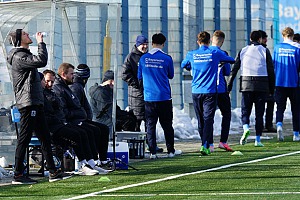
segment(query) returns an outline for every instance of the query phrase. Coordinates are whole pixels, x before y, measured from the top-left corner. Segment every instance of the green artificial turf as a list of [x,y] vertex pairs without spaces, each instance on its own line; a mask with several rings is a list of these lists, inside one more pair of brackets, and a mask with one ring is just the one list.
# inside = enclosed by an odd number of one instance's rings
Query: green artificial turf
[[[230,167],[228,165],[260,159],[282,154],[294,152],[300,150],[300,142],[292,142],[290,137],[286,137],[284,142],[277,142],[276,140],[264,141],[265,147],[254,147],[253,143],[244,146],[238,145],[234,146],[234,150],[243,152],[243,156],[232,156],[231,153],[218,149],[209,156],[201,156],[198,151],[187,153],[174,158],[167,158],[131,163],[131,165],[139,169],[139,171],[131,170],[119,170],[105,176],[109,178],[110,182],[104,181],[105,182],[98,181],[101,176],[75,176],[69,179],[53,183],[49,183],[46,178],[42,179],[38,184],[30,185],[13,185],[0,187],[0,199],[63,199],[119,187],[169,177],[175,175],[200,171],[209,169],[218,168],[218,170],[192,174],[173,179],[101,194],[85,199],[193,199],[300,199],[300,155],[298,154],[252,163],[238,165]],[[226,166],[220,170],[220,166]]]

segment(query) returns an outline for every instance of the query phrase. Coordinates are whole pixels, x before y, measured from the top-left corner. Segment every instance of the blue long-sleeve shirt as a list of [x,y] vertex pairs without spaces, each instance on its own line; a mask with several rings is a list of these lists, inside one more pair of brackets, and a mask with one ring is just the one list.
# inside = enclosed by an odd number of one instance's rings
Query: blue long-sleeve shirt
[[299,44],[296,43],[290,40],[285,40],[284,42],[277,44],[274,48],[273,59],[275,74],[275,86],[284,87],[297,87],[299,83],[299,73],[300,57],[300,53]]
[[202,45],[196,50],[188,52],[185,59],[182,62],[180,67],[185,68],[188,70],[192,70],[192,78],[193,76],[192,85],[192,93],[196,94],[207,93],[216,93],[217,91],[218,64],[221,62],[225,62],[234,63],[234,58],[226,55],[223,51],[209,48],[208,46]]
[[144,92],[144,100],[147,101],[153,102],[169,100],[171,99],[171,89],[169,79],[173,79],[174,75],[174,69],[172,57],[168,55],[158,48],[154,48],[142,56],[139,61],[138,72],[138,80],[142,80],[143,84]]
[[[227,84],[225,78],[225,76],[229,76],[231,70],[230,65],[231,64],[226,63],[222,63],[220,64],[219,65],[218,71],[217,92],[219,93],[223,93],[227,92]],[[225,55],[229,55],[225,53],[227,52],[221,50],[220,47],[216,46],[210,46],[211,50],[212,49],[220,50]]]

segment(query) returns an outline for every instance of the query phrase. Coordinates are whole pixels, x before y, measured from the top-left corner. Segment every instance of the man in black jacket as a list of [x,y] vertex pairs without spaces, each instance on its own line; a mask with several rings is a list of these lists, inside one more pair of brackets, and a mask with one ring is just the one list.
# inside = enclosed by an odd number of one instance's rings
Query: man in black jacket
[[78,159],[81,164],[80,168],[82,173],[79,175],[94,175],[98,174],[100,170],[96,168],[98,168],[93,158],[96,157],[97,159],[97,150],[94,141],[90,141],[88,137],[88,133],[82,128],[73,125],[67,122],[63,113],[60,100],[52,90],[52,88],[55,78],[55,72],[48,70],[43,71],[44,77],[42,81],[44,97],[44,106],[47,124],[48,124],[53,143],[59,145],[63,147],[67,147],[71,146],[73,148]]
[[[140,128],[141,122],[146,120],[145,119],[145,104],[144,100],[143,89],[139,82],[137,78],[138,67],[138,63],[142,55],[143,55],[148,52],[148,40],[145,36],[141,35],[139,35],[136,39],[136,43],[133,47],[131,53],[129,53],[125,59],[123,66],[122,73],[122,80],[124,80],[128,85],[128,103],[129,109],[133,111],[134,114],[137,118],[136,131],[141,131]],[[146,127],[146,122],[145,125]]]
[[81,105],[79,100],[69,87],[73,82],[74,72],[75,67],[68,63],[62,63],[59,67],[57,77],[54,82],[53,89],[56,94],[60,99],[63,112],[68,123],[82,127],[89,132],[93,132],[87,137],[93,138],[94,136],[93,142],[94,140],[100,157],[93,159],[98,162],[96,163],[100,166],[103,161],[105,163],[107,160],[107,155],[109,135],[109,130],[107,126],[99,124],[100,123],[93,122],[87,119],[87,113]]
[[41,143],[43,153],[46,159],[49,170],[49,182],[63,179],[64,175],[60,169],[56,169],[54,164],[51,146],[50,134],[45,120],[43,91],[39,74],[36,68],[41,68],[47,66],[48,55],[46,45],[43,41],[43,36],[39,31],[36,35],[36,38],[38,46],[38,55],[33,55],[28,48],[32,41],[27,33],[21,29],[18,29],[14,32],[10,33],[10,40],[14,48],[9,52],[7,60],[10,65],[12,65],[12,79],[15,95],[16,105],[21,115],[20,126],[15,156],[15,167],[14,178],[11,184],[30,184],[37,183],[37,181],[23,175],[24,168],[23,164],[27,147],[31,139],[33,131],[35,132]]
[[231,91],[234,80],[240,68],[242,69],[240,80],[240,90],[242,93],[241,107],[243,127],[244,131],[243,135],[240,140],[240,144],[243,145],[247,142],[247,138],[250,134],[249,128],[250,118],[253,103],[255,104],[255,108],[256,122],[255,126],[256,132],[255,147],[264,147],[260,140],[260,136],[262,135],[263,125],[263,118],[265,107],[265,100],[268,94],[274,94],[275,83],[275,79],[274,70],[272,59],[269,50],[261,45],[261,41],[262,37],[260,31],[253,31],[250,35],[251,44],[247,46],[242,49],[238,54],[236,61],[231,71],[228,82],[228,91]]
[[87,114],[87,118],[88,120],[92,120],[93,119],[93,115],[91,107],[85,94],[85,92],[84,88],[90,76],[90,68],[85,64],[79,64],[76,68],[74,76],[73,84],[69,85],[69,86],[72,91],[80,101],[82,107],[83,107]]
[[[99,86],[97,83],[89,88],[89,94],[91,98],[90,101],[94,116],[94,120],[97,122],[102,123],[106,125],[112,130],[112,114],[113,96],[114,76],[114,72],[111,70],[107,70],[104,75],[102,82]],[[128,112],[122,109],[117,105],[116,110],[116,131],[134,131],[136,123],[136,118],[132,112]]]

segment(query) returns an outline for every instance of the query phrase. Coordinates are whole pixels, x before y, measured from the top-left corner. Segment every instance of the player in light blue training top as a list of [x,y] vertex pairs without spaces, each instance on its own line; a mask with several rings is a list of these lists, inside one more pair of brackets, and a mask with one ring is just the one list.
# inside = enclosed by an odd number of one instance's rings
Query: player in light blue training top
[[288,97],[291,103],[291,107],[293,126],[293,131],[294,135],[293,137],[293,141],[300,141],[299,132],[299,108],[298,102],[299,96],[298,92],[299,84],[299,76],[300,54],[300,45],[293,41],[294,32],[292,28],[286,27],[282,32],[282,34],[284,41],[278,44],[274,47],[273,59],[275,74],[275,88],[276,86],[275,94],[275,98],[277,106],[276,117],[277,132],[277,136],[279,141],[283,141],[284,137],[282,131],[283,119],[283,115],[286,108],[286,101]]
[[200,136],[202,140],[202,145],[200,151],[201,155],[206,155],[210,154],[209,143],[211,140],[213,133],[213,128],[214,116],[216,108],[217,102],[217,85],[218,69],[218,65],[221,61],[234,63],[234,59],[232,57],[225,55],[221,50],[209,48],[210,38],[210,34],[205,31],[198,33],[198,41],[199,49],[192,51],[188,52],[185,59],[181,62],[181,67],[188,70],[192,70],[192,90],[193,102],[195,111],[198,121],[198,128]]

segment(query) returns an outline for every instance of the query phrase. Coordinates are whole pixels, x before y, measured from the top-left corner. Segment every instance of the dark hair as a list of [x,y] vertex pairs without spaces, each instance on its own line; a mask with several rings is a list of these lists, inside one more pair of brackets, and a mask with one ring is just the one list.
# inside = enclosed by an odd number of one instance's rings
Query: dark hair
[[47,69],[43,71],[43,75],[45,75],[49,73],[50,74],[54,76],[57,74],[53,71],[48,69]]
[[69,68],[75,69],[75,68],[72,64],[68,63],[63,63],[59,66],[57,74],[58,73],[60,75],[62,75],[62,72],[66,73],[67,75]]
[[200,32],[197,36],[198,41],[201,45],[201,43],[208,44],[210,43],[210,34],[208,32],[204,31]]
[[157,33],[153,35],[152,38],[152,43],[161,45],[165,43],[166,39],[166,37],[161,33]]
[[261,37],[262,39],[262,36],[260,32],[261,31],[252,31],[250,35],[250,40],[253,41],[258,42]]
[[257,30],[260,32],[263,39],[268,37],[268,36],[265,31],[261,30]]
[[297,34],[294,34],[293,39],[294,42],[300,42],[300,34],[299,33],[295,33]]
[[17,29],[16,31],[12,32],[9,34],[10,38],[10,41],[9,41],[11,45],[13,45],[15,47],[19,47],[21,44],[22,33],[22,29]]

